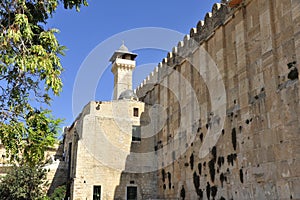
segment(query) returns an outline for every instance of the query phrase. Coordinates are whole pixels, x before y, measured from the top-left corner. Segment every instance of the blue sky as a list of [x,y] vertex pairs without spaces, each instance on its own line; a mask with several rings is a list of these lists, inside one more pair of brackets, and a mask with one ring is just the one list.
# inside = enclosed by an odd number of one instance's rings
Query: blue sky
[[[134,0],[127,1],[115,0],[88,0],[89,7],[82,7],[80,12],[64,10],[61,5],[47,25],[50,28],[57,28],[61,31],[57,36],[59,42],[67,47],[66,56],[62,57],[61,61],[65,70],[62,76],[64,85],[63,91],[59,97],[54,97],[52,108],[54,117],[64,118],[65,120],[62,126],[68,126],[72,123],[80,108],[75,111],[72,108],[73,96],[74,87],[79,71],[92,61],[95,71],[88,71],[91,75],[95,74],[99,77],[99,81],[95,87],[95,96],[87,98],[85,104],[90,100],[110,101],[113,89],[113,79],[108,60],[106,61],[107,55],[113,55],[113,49],[117,48],[122,44],[122,40],[125,40],[125,45],[139,55],[137,58],[137,73],[134,74],[134,86],[135,86],[166,56],[167,51],[171,51],[172,46],[176,46],[179,41],[182,34],[188,34],[191,28],[196,26],[199,20],[203,20],[206,13],[211,11],[213,4],[221,1],[219,0],[193,0],[189,1],[169,0],[154,0],[150,1]],[[168,39],[153,35],[152,33],[138,35],[136,30],[141,31],[150,30],[144,27],[156,27],[165,34],[173,31],[178,33],[177,35]],[[134,43],[135,38],[145,41],[150,38],[155,43],[154,39],[158,39],[157,43],[165,43],[164,48],[160,48],[143,44],[140,48]],[[81,90],[88,90],[89,86],[85,87],[85,82],[80,82]],[[135,33],[134,37],[126,37],[127,33]],[[100,68],[103,68],[103,74],[98,74]],[[86,75],[86,83],[90,79],[89,75]],[[95,67],[98,67],[98,57],[99,59],[99,69]]]

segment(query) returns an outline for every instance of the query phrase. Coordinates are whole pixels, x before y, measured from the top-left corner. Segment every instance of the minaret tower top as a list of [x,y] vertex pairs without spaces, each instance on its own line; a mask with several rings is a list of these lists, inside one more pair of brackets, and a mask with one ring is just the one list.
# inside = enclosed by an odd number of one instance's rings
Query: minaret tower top
[[114,100],[118,100],[122,92],[128,91],[132,91],[132,73],[135,68],[136,64],[135,58],[137,57],[137,54],[130,52],[123,42],[123,43],[118,50],[116,50],[110,59],[112,63],[112,68],[111,70],[114,75]]

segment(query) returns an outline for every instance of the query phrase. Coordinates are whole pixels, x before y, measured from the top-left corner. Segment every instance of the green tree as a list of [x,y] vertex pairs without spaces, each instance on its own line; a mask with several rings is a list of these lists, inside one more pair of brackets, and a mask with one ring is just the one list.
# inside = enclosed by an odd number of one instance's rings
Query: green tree
[[29,200],[48,199],[44,194],[45,187],[47,186],[46,179],[46,170],[41,167],[35,166],[36,167],[25,166],[20,166],[19,167],[15,166],[11,168],[7,175],[1,178],[0,187],[0,194],[1,200]]
[[50,196],[50,200],[61,200],[65,198],[66,194],[66,185],[62,185],[62,186],[57,187],[54,191],[52,195]]
[[63,70],[59,56],[64,54],[65,47],[59,44],[55,36],[58,30],[45,28],[48,18],[52,17],[59,3],[63,3],[64,7],[72,9],[74,6],[78,11],[81,5],[87,5],[86,0],[1,0],[0,5],[0,113],[0,139],[6,149],[7,155],[13,163],[25,162],[28,166],[35,166],[44,159],[44,153],[46,149],[54,144],[60,120],[52,117],[50,111],[45,109],[51,105],[52,95],[59,95],[62,89],[62,82],[60,77]]

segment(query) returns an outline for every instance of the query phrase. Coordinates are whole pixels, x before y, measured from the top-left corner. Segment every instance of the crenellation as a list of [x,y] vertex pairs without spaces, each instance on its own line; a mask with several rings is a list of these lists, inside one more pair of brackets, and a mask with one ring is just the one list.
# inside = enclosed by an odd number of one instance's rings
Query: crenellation
[[167,63],[168,66],[172,67],[173,63],[174,65],[175,57],[177,55],[173,55],[173,53],[172,52],[168,52],[167,57],[168,60]]
[[146,95],[147,91],[152,90],[155,84],[157,84],[158,79],[158,75],[159,67],[157,67],[159,66],[155,67],[154,71],[153,71],[148,75],[146,79],[144,79],[141,85],[137,88],[136,93],[138,96],[142,97]]
[[180,49],[182,50],[178,52],[180,56],[184,57],[185,56],[190,52],[190,48],[189,48],[191,43],[190,42],[192,41],[190,37],[191,36],[187,34],[187,35],[184,36],[183,43],[184,44],[182,49]]
[[183,39],[183,41],[181,41],[178,43],[177,50],[177,55],[181,57],[186,57],[189,53],[191,50],[190,48],[192,39],[191,38],[189,34],[186,34]]
[[197,28],[191,28],[190,31],[190,38],[192,38],[192,40],[197,33]]
[[212,15],[213,17],[212,12],[207,12],[204,19],[204,23],[209,30],[209,28],[211,23],[212,17]]
[[189,36],[188,34],[184,36],[184,41],[183,39],[184,45],[185,47],[188,43],[190,39],[190,34]]
[[184,42],[183,41],[179,41],[177,45],[178,50],[179,50],[184,46]]
[[213,14],[212,19],[213,17],[212,24],[213,29],[215,29],[219,27],[223,24],[228,13],[228,7],[224,5],[220,4],[216,4],[213,6],[213,10],[212,12]]
[[163,61],[165,61],[161,63],[161,65],[158,75],[158,83],[161,83],[165,78],[168,74],[168,69],[169,67],[167,63],[167,58],[164,58]]
[[199,35],[197,36],[201,39],[198,41],[201,41],[207,37],[213,29],[213,25],[212,20],[213,22],[213,17],[211,12],[207,12],[209,13],[206,13],[204,20],[204,25],[201,31],[202,32],[198,31]]
[[197,23],[196,29],[197,28],[196,34],[197,33],[201,33],[202,29],[203,31],[204,26],[204,22],[205,21],[201,20]]
[[173,47],[172,50],[172,54],[173,52],[174,56],[176,56],[178,52],[178,47]]
[[159,62],[158,64],[158,68],[162,68],[163,65],[162,62]]
[[197,30],[196,34],[193,35],[193,38],[196,42],[201,43],[204,39],[206,37],[205,35],[206,31],[205,33],[206,27],[205,29],[204,20],[203,22],[202,20],[198,22],[197,26]]
[[212,8],[212,15],[215,16],[218,11],[219,11],[222,6],[225,6],[223,4],[219,3],[215,3]]

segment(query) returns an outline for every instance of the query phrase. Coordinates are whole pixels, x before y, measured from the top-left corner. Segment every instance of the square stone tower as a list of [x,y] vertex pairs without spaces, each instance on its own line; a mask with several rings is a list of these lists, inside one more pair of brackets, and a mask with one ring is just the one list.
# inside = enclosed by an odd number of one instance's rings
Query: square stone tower
[[111,70],[114,75],[114,100],[118,100],[122,92],[129,91],[133,90],[132,89],[132,73],[135,68],[136,64],[136,61],[134,60],[137,56],[137,54],[130,52],[123,42],[123,43],[119,49],[115,51],[113,55],[110,59],[112,63],[112,68]]

